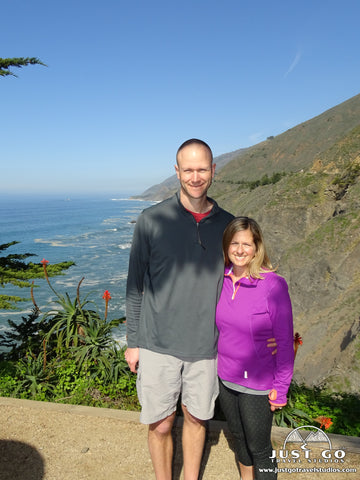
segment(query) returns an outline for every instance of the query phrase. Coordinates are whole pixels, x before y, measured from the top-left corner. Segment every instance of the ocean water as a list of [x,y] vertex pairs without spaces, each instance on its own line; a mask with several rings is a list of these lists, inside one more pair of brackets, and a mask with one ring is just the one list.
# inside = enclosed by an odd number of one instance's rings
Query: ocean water
[[[76,263],[62,276],[52,277],[50,281],[57,292],[62,294],[66,292],[75,299],[78,282],[84,277],[80,290],[81,299],[88,294],[88,299],[95,303],[88,308],[96,308],[103,314],[105,301],[101,298],[105,290],[109,291],[112,297],[109,303],[108,318],[119,318],[125,315],[125,292],[129,254],[134,226],[137,217],[141,211],[153,203],[137,200],[133,200],[117,194],[117,198],[103,197],[79,197],[69,198],[50,196],[26,197],[0,196],[0,244],[16,241],[21,242],[0,253],[0,256],[16,253],[32,253],[36,255],[28,260],[38,264],[44,257],[51,264],[70,260]],[[54,306],[53,300],[55,296],[44,280],[39,279],[34,282],[39,287],[34,289],[35,300],[39,307],[44,312]],[[7,319],[18,321],[31,310],[32,304],[30,300],[17,305],[18,311],[0,311],[0,332],[8,328]],[[12,294],[30,298],[30,289],[20,289],[7,285],[0,293],[5,294]],[[125,337],[125,328],[122,324],[113,335],[123,344]]]

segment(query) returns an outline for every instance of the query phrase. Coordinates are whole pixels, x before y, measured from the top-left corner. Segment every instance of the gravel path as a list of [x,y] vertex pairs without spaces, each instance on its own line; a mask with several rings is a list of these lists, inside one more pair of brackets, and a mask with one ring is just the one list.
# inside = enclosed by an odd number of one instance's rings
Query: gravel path
[[[138,413],[88,407],[61,405],[0,397],[0,480],[154,480],[153,470],[147,447],[147,428],[138,423]],[[240,480],[236,465],[233,452],[229,446],[228,435],[225,424],[221,422],[210,422],[202,468],[201,480]],[[356,468],[358,473],[310,473],[279,473],[278,480],[346,480],[360,480],[360,440],[352,437],[330,436],[335,448],[346,447],[346,456],[343,464],[334,463],[322,464],[282,464],[281,467],[296,468]],[[182,480],[180,428],[175,428],[175,451],[174,480]],[[280,449],[289,430],[274,427],[273,432],[274,441]]]

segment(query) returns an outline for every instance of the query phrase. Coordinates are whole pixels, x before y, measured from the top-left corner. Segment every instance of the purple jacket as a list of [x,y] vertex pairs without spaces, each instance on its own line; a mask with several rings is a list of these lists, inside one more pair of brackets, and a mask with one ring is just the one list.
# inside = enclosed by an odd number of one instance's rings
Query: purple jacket
[[[292,378],[294,359],[292,310],[286,280],[275,273],[271,272],[261,274],[265,279],[251,279],[243,278],[234,285],[230,276],[231,268],[226,268],[222,292],[217,306],[216,317],[216,324],[219,330],[218,353],[218,374],[221,379],[257,390],[271,390],[269,396],[271,404],[281,406],[287,403],[286,395]],[[272,349],[267,347],[267,339],[275,337],[277,345],[277,355],[272,355]]]

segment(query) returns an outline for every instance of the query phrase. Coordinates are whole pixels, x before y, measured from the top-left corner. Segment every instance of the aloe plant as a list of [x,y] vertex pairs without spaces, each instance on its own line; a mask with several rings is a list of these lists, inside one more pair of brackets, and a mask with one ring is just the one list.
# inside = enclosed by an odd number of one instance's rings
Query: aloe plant
[[80,368],[93,369],[93,376],[106,377],[111,367],[111,359],[113,350],[115,346],[115,341],[112,334],[114,328],[118,326],[121,320],[113,320],[109,321],[103,320],[96,315],[90,315],[87,320],[82,325],[82,332],[78,335],[79,343],[77,347],[73,348],[75,355],[74,357]]
[[52,372],[46,368],[43,352],[36,356],[32,355],[30,351],[25,358],[20,360],[16,365],[17,373],[18,379],[19,377],[18,385],[15,391],[15,395],[21,393],[21,391],[29,391],[34,398],[37,394],[44,393],[45,396],[53,392],[55,388],[54,381],[54,376]]

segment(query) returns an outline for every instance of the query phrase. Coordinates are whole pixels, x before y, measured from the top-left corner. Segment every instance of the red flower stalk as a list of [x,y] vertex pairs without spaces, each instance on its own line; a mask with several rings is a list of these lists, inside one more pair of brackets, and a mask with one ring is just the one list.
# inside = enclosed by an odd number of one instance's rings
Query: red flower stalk
[[109,300],[111,299],[111,296],[109,291],[107,289],[104,293],[102,298],[108,301]]
[[104,293],[102,298],[105,300],[105,320],[107,319],[108,305],[108,303],[111,298],[110,292],[107,289]]
[[296,356],[299,345],[302,345],[303,343],[302,338],[298,332],[296,332],[294,336],[294,359]]
[[50,262],[44,259],[40,262],[43,266],[45,277],[48,283],[49,283],[49,279],[46,266]]
[[40,262],[43,266],[44,272],[46,280],[48,284],[51,289],[55,294],[57,297],[58,295],[56,291],[55,291],[50,282],[47,270],[47,264],[50,262],[45,259],[44,259]]
[[325,427],[323,428],[328,429],[333,423],[330,417],[320,416],[316,418],[313,420],[319,423],[320,423],[320,428]]
[[43,341],[43,354],[44,352],[43,359],[43,367],[45,371],[47,359],[46,354],[46,338],[44,338]]
[[36,303],[34,296],[33,290],[34,286],[34,281],[32,281],[32,284],[30,292],[32,301],[34,306],[36,310],[36,312],[40,312],[40,310],[37,304]]

